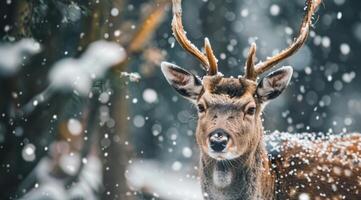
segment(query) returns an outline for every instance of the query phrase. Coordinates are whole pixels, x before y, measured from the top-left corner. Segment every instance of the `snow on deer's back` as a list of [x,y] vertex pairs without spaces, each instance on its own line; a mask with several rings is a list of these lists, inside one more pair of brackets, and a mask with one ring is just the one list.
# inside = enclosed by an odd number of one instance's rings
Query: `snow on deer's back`
[[295,134],[275,132],[264,137],[270,160],[272,164],[271,171],[276,181],[275,189],[278,199],[359,199],[361,195],[361,134],[357,133],[336,135],[317,133],[311,133]]

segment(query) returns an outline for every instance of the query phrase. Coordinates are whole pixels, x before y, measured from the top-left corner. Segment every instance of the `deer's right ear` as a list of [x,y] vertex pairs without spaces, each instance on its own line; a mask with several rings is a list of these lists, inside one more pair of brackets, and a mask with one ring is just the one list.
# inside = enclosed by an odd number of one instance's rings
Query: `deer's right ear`
[[200,79],[191,73],[173,64],[166,62],[162,62],[161,65],[161,69],[165,77],[170,85],[180,94],[184,97],[189,99],[193,101],[197,100],[197,99],[201,92],[203,87]]

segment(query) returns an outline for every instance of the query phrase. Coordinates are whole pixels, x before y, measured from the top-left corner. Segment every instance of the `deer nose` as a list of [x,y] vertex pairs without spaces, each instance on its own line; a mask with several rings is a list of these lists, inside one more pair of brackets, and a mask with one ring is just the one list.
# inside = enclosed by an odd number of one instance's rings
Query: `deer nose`
[[210,143],[210,148],[216,152],[222,152],[226,147],[229,139],[229,135],[222,129],[218,129],[210,133],[209,141]]

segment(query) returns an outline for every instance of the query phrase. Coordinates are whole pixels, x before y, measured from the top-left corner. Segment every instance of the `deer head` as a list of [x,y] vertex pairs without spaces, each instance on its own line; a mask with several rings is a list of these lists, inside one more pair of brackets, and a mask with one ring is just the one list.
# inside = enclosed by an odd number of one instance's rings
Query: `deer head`
[[204,53],[200,50],[188,40],[183,29],[182,20],[181,0],[173,0],[173,14],[172,29],[175,37],[181,46],[200,61],[207,74],[201,79],[190,72],[173,64],[164,61],[161,65],[162,71],[168,82],[179,94],[188,99],[196,105],[198,109],[198,122],[196,134],[196,138],[203,155],[206,155],[217,160],[230,160],[254,152],[261,140],[263,135],[263,131],[261,117],[261,113],[267,102],[279,96],[285,89],[289,83],[292,76],[293,71],[292,67],[283,67],[272,72],[258,80],[259,76],[272,68],[278,63],[294,54],[306,41],[310,28],[313,14],[321,1],[307,0],[308,7],[302,23],[298,36],[290,46],[278,54],[268,58],[263,62],[255,64],[256,46],[255,42],[251,45],[245,65],[245,75],[242,76],[226,78],[218,72],[217,60],[214,54],[208,39],[205,38]]

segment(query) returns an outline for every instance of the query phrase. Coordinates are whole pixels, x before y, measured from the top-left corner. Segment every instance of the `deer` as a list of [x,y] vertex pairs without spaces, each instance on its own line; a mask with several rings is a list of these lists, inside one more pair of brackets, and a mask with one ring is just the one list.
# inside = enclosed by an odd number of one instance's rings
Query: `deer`
[[262,120],[262,113],[268,102],[281,95],[290,82],[293,74],[293,68],[289,66],[279,68],[262,77],[261,75],[274,68],[277,64],[293,55],[305,44],[311,28],[313,16],[322,2],[318,0],[306,0],[306,8],[298,35],[286,49],[256,64],[256,43],[251,43],[244,67],[245,74],[237,77],[226,77],[218,72],[218,62],[208,39],[204,38],[204,51],[199,50],[186,36],[182,22],[182,15],[181,0],[172,0],[172,9],[173,13],[172,28],[173,35],[182,48],[199,60],[207,74],[200,78],[187,70],[169,62],[161,62],[161,70],[167,81],[179,94],[187,99],[197,107],[198,117],[195,135],[197,144],[200,150],[199,172],[201,186],[203,193],[203,198],[207,200],[249,200],[294,199],[306,200],[315,199],[361,199],[361,135],[357,133],[339,135],[323,134],[296,134],[277,132],[265,135]]

